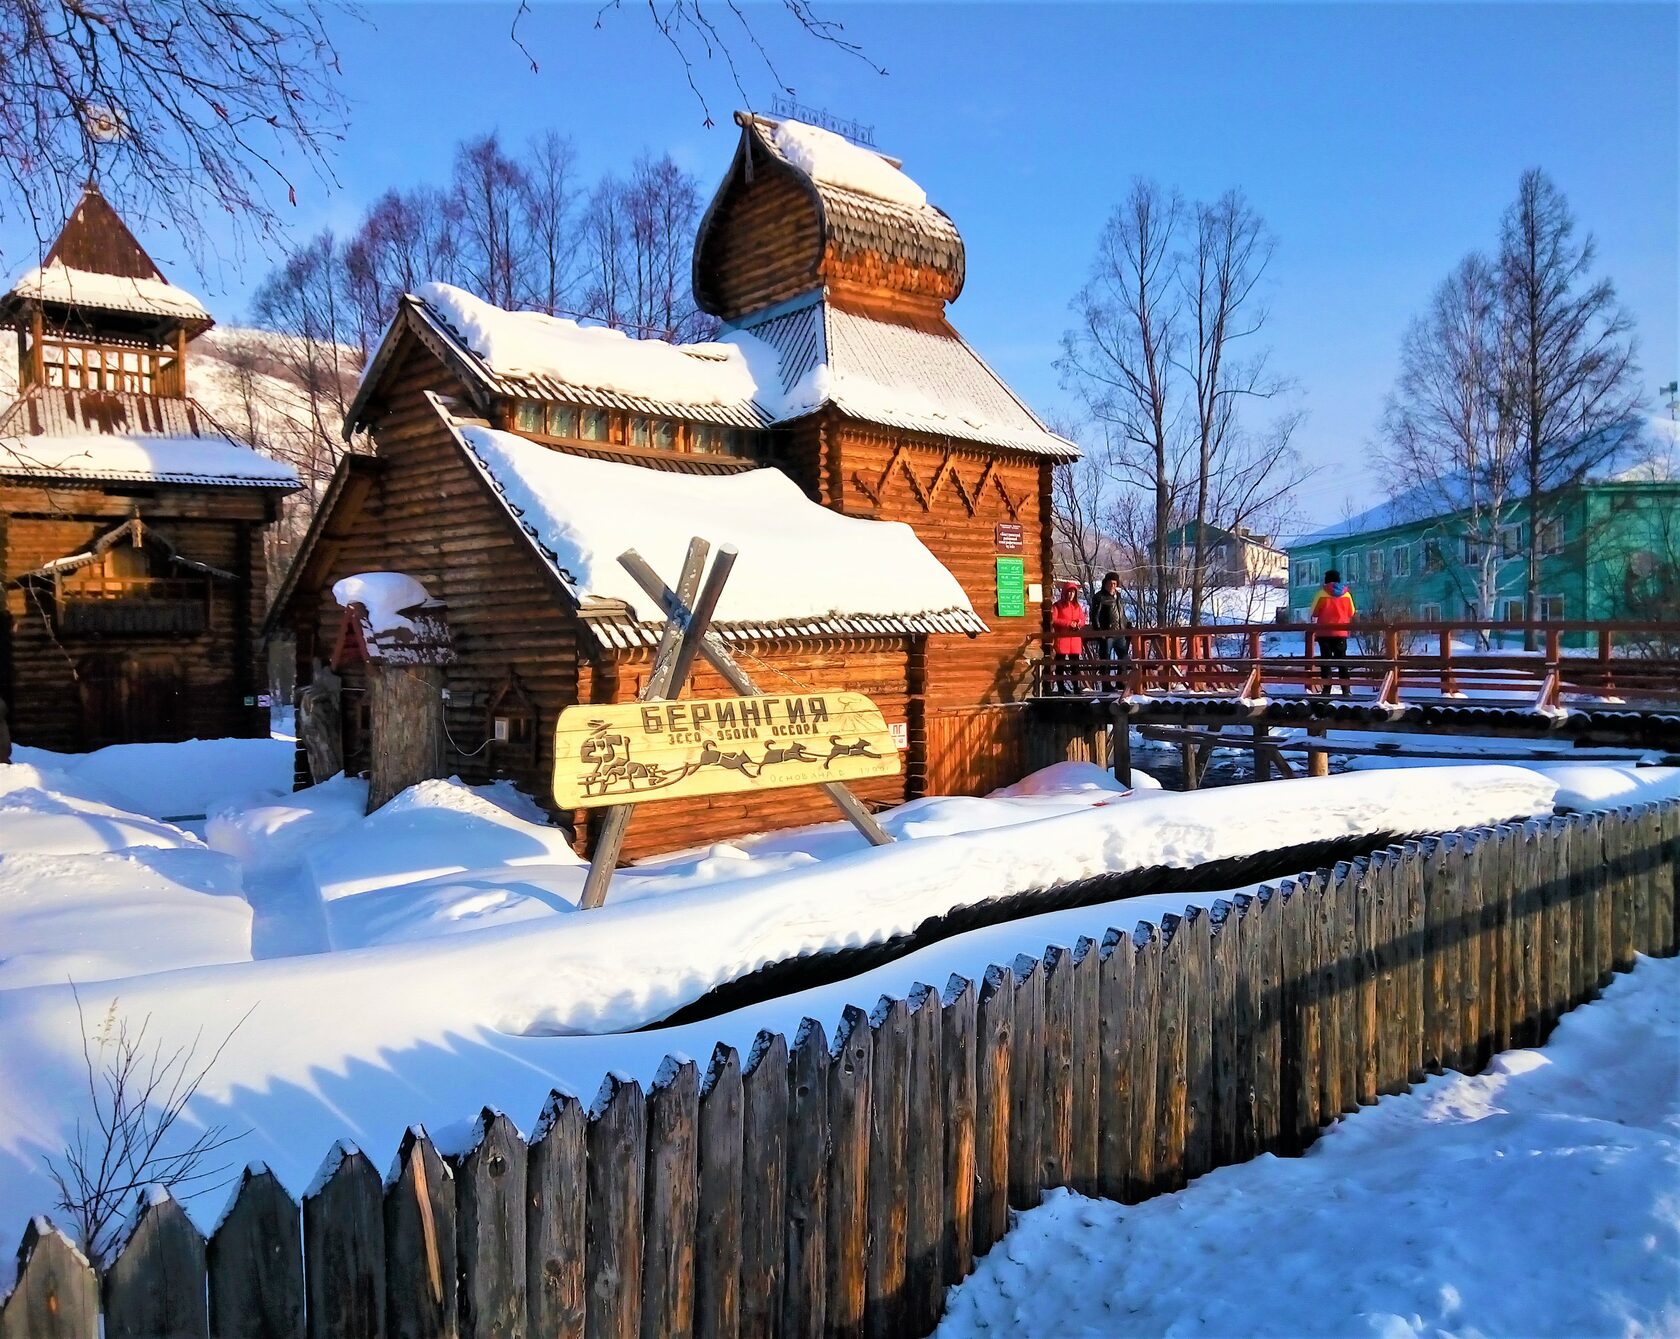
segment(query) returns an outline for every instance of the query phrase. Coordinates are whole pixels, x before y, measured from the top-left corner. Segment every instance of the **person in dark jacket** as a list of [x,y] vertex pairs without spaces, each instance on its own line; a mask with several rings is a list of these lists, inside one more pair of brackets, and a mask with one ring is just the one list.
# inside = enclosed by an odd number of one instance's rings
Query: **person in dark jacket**
[[1124,661],[1129,658],[1129,641],[1122,634],[1128,627],[1119,591],[1120,581],[1118,573],[1110,571],[1105,576],[1091,606],[1090,624],[1093,629],[1114,634],[1098,645],[1099,653],[1107,663],[1102,675],[1102,686],[1109,691],[1125,691]]

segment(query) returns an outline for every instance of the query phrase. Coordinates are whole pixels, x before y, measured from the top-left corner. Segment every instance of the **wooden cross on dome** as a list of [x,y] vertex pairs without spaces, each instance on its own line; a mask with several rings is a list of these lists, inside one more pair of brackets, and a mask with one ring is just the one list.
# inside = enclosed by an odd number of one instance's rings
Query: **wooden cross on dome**
[[[711,629],[712,619],[738,553],[731,545],[720,546],[702,582],[710,545],[698,536],[690,541],[677,588],[673,591],[633,548],[620,555],[619,563],[665,614],[666,619],[649,674],[637,701],[648,704],[679,699],[697,658],[703,658],[742,697],[763,697],[763,692]],[[606,809],[580,901],[580,909],[594,909],[604,904],[633,806],[615,803]],[[854,793],[841,782],[819,782],[832,801],[872,846],[887,845],[893,840]]]

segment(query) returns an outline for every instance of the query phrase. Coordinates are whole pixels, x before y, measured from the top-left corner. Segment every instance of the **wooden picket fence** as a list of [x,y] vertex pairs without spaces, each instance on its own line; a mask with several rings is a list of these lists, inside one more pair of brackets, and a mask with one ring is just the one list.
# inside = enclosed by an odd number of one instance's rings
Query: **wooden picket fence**
[[124,1249],[102,1279],[44,1219],[29,1225],[16,1288],[0,1311],[0,1339],[96,1339],[102,1314],[106,1339],[304,1335],[348,1339],[729,1336],[919,1336],[936,1325],[945,1293],[1050,1186],[1134,1203],[1261,1152],[1299,1153],[1329,1121],[1447,1068],[1476,1072],[1500,1049],[1541,1043],[1563,1012],[1590,999],[1638,954],[1674,954],[1680,882],[1680,802],[1479,829],[1405,844],[1205,909],[1061,947],[863,1011],[848,1007],[832,1040],[809,1019],[792,1040],[762,1032],[745,1061],[720,1045],[703,1077],[692,1062],[668,1061],[646,1095],[636,1082],[609,1077],[591,1109],[555,1092],[528,1141],[505,1116],[486,1110],[470,1152],[444,1159],[420,1129],[408,1132],[386,1183],[362,1153],[337,1147],[300,1207],[266,1170],[248,1170],[230,1212],[207,1242],[167,1196],[145,1206]]

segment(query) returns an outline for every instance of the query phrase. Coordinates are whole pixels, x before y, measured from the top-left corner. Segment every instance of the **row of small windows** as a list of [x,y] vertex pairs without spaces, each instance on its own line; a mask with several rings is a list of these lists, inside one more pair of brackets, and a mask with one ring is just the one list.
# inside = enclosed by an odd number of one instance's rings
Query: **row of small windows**
[[514,418],[520,431],[591,443],[626,445],[642,449],[749,458],[755,454],[755,434],[723,426],[680,422],[670,419],[531,401],[520,401]]
[[[1335,556],[1334,564],[1345,582],[1377,582],[1411,577],[1414,571],[1435,572],[1447,567],[1446,552],[1456,548],[1456,560],[1463,564],[1481,563],[1489,543],[1474,536],[1462,536],[1455,545],[1445,540],[1427,539],[1411,543],[1352,551]],[[1321,584],[1326,566],[1322,559],[1302,558],[1292,562],[1292,586],[1309,587]],[[1523,557],[1524,534],[1521,525],[1501,526],[1497,538],[1498,557],[1503,561]],[[1546,557],[1563,551],[1561,526],[1555,521],[1542,524],[1540,552]]]
[[[1403,622],[1411,618],[1425,622],[1438,622],[1449,616],[1459,621],[1475,621],[1482,617],[1474,602],[1464,601],[1452,614],[1446,614],[1439,602],[1420,603],[1413,614],[1404,609],[1384,609],[1384,619]],[[1566,618],[1564,597],[1560,595],[1542,595],[1537,598],[1536,618],[1542,621],[1557,621]],[[1500,621],[1515,622],[1524,620],[1524,601],[1520,598],[1506,598],[1498,601],[1492,617]],[[1306,622],[1310,616],[1308,608],[1295,609],[1296,621]]]

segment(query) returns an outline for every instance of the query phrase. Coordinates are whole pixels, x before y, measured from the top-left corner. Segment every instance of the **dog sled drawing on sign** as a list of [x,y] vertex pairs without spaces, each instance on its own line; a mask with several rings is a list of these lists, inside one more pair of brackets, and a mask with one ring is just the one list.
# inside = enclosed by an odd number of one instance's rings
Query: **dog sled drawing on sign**
[[668,788],[696,773],[710,769],[733,771],[749,781],[757,780],[768,769],[791,763],[813,765],[820,763],[826,773],[837,760],[849,758],[880,759],[868,738],[858,737],[848,742],[839,735],[830,735],[827,757],[811,751],[803,741],[767,741],[761,756],[755,758],[746,750],[722,750],[713,738],[702,739],[698,752],[677,768],[635,760],[631,736],[613,730],[607,722],[591,722],[596,728],[580,742],[578,760],[592,769],[580,777],[585,796],[643,793]]

